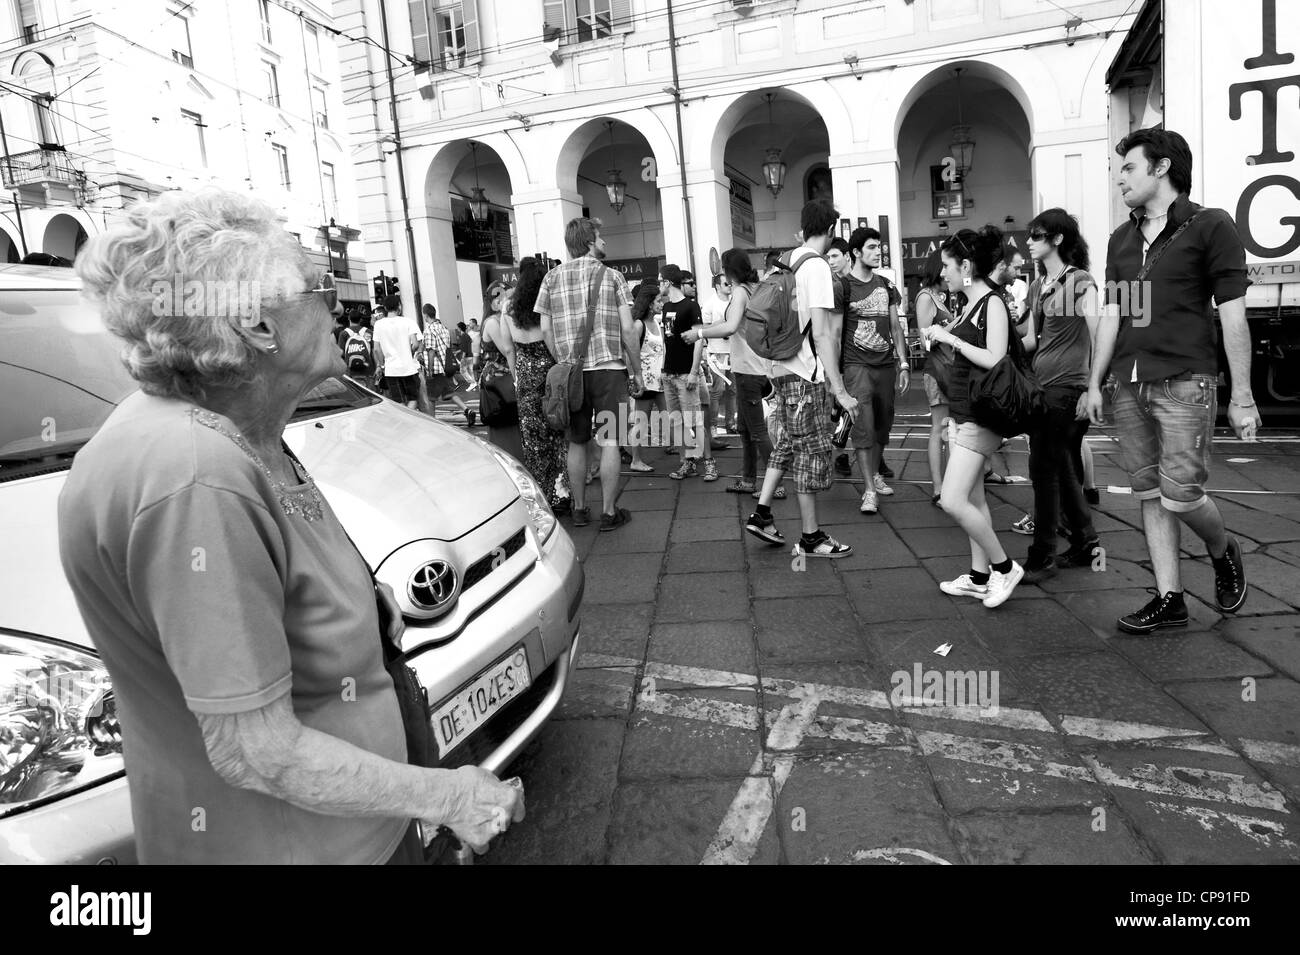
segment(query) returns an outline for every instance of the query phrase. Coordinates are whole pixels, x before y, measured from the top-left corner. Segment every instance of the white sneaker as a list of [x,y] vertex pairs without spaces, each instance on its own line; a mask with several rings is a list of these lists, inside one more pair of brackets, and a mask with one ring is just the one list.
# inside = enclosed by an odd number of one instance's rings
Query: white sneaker
[[1006,575],[995,571],[991,571],[988,589],[988,594],[983,601],[984,606],[991,609],[999,606],[1007,600],[1024,575],[1023,567],[1013,560],[1012,569]]
[[843,544],[828,535],[817,546],[811,549],[805,549],[801,540],[796,541],[792,549],[792,556],[807,556],[824,557],[834,559],[850,556],[854,550],[851,545]]
[[860,513],[865,514],[878,514],[878,502],[876,490],[868,490],[864,493],[860,507]]
[[988,586],[974,583],[969,574],[964,574],[953,580],[941,582],[939,586],[944,593],[954,596],[967,596],[979,599],[985,598],[989,592]]
[[873,476],[874,489],[879,495],[890,496],[896,492],[887,484],[881,475],[878,473]]

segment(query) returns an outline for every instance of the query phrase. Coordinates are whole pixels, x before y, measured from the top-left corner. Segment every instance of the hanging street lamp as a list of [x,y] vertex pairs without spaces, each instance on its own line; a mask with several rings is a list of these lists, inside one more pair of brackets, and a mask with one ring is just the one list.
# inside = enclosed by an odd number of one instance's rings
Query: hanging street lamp
[[[621,215],[621,211],[625,203],[627,183],[621,178],[621,169],[609,168],[605,187],[609,203],[616,213]],[[610,135],[611,165],[616,161],[612,128],[613,120],[607,120],[606,124]]]
[[479,184],[479,176],[477,162],[477,143],[471,141],[470,146],[473,158],[475,178],[475,186],[472,191],[468,204],[473,218],[478,224],[485,224],[488,220],[490,208],[490,204],[482,188]]
[[[766,150],[766,157],[762,167],[762,171],[764,182],[773,196],[777,197],[783,189],[787,168],[786,164],[781,158],[781,149],[769,146]],[[768,107],[769,126],[773,126],[772,117],[772,103],[775,97],[775,93],[770,92],[765,95]]]
[[975,144],[972,133],[972,127],[964,123],[961,92],[961,76],[962,68],[958,67],[954,71],[957,89],[958,123],[952,127],[949,150],[956,163],[958,176],[963,184],[972,167]]

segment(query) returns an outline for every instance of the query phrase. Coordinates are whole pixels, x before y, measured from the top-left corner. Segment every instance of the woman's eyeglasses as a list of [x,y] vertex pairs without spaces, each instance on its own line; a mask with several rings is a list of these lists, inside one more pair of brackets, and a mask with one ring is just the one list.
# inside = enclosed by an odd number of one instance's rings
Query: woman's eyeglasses
[[1028,233],[1028,238],[1034,241],[1043,241],[1048,238],[1048,234],[1044,231],[1036,230]]
[[307,295],[320,293],[322,295],[324,303],[328,311],[333,312],[337,306],[338,300],[338,293],[330,276],[324,275],[317,287],[307,290],[301,294]]

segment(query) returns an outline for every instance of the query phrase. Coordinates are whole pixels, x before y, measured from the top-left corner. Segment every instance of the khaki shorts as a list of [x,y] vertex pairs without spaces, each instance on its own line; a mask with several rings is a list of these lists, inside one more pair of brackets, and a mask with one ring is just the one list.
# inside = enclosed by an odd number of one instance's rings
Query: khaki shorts
[[983,457],[987,457],[999,449],[1003,442],[1002,437],[992,430],[983,427],[972,421],[955,424],[949,435],[950,444],[962,447],[975,452]]

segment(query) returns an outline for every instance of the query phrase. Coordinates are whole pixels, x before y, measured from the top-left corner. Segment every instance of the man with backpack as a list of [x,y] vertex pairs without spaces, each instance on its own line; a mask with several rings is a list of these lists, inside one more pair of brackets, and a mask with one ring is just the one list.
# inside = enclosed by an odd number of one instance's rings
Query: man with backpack
[[343,358],[348,374],[354,378],[370,382],[374,373],[373,347],[369,333],[362,328],[359,314],[354,310],[348,310],[348,324],[341,330],[339,341]]
[[855,418],[859,403],[845,388],[839,370],[838,324],[833,321],[834,291],[832,271],[824,255],[840,215],[827,200],[809,201],[800,212],[803,245],[782,258],[754,292],[747,310],[745,332],[749,344],[759,357],[770,359],[782,435],[770,458],[758,506],[745,524],[747,532],[768,543],[781,546],[786,540],[776,528],[769,506],[786,470],[793,469],[803,534],[793,548],[793,555],[838,558],[852,554],[851,546],[839,543],[818,526],[815,494],[831,487],[832,449],[827,395],[829,390],[845,414]]

